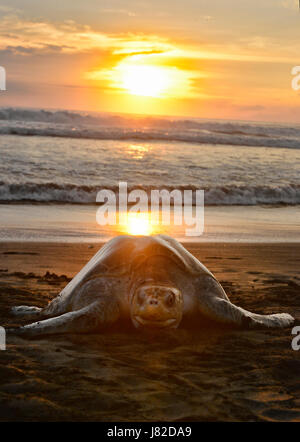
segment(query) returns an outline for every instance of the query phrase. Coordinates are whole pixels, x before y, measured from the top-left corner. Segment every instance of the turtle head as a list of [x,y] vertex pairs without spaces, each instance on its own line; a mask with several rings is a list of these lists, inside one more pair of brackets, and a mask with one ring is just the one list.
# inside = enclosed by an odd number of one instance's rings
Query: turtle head
[[131,305],[131,318],[135,327],[140,328],[176,328],[180,323],[182,316],[182,310],[183,302],[181,292],[176,288],[171,286],[152,283],[146,283],[136,288],[133,295]]

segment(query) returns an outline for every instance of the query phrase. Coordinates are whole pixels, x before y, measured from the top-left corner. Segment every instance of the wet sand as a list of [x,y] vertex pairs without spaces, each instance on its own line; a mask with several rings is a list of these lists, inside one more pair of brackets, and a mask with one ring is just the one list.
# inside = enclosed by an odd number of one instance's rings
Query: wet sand
[[[210,327],[196,329],[183,328],[154,337],[142,335],[133,330],[115,331],[101,335],[80,335],[58,336],[30,340],[17,337],[9,337],[6,351],[0,351],[0,421],[32,420],[75,421],[83,420],[112,421],[255,421],[260,420],[283,421],[300,421],[300,353],[291,349],[291,329],[277,330],[242,331]],[[300,325],[300,244],[210,244],[186,245],[220,280],[232,301],[242,307],[258,313],[287,312],[296,317],[296,325]],[[5,327],[25,323],[10,316],[9,309],[13,306],[22,304],[43,306],[59,292],[99,248],[99,244],[82,244],[0,243],[0,324]]]

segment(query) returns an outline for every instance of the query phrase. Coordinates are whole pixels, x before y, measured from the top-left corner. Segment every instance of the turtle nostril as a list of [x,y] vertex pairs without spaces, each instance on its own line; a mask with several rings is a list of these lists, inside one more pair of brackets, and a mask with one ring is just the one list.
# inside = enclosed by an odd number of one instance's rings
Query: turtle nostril
[[175,295],[172,293],[170,293],[166,296],[165,301],[166,305],[170,307],[174,304],[175,300]]
[[157,305],[158,303],[158,301],[154,299],[151,299],[149,303],[153,305]]

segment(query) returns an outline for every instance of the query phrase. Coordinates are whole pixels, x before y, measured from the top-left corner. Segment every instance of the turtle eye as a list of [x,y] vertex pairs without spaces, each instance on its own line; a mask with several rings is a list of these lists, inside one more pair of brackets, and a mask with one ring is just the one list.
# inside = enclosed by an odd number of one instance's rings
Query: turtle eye
[[139,291],[137,295],[137,300],[138,304],[142,304],[144,302],[145,296],[144,292],[140,291]]
[[165,302],[168,307],[170,307],[174,304],[175,300],[175,295],[172,293],[168,293],[165,299]]

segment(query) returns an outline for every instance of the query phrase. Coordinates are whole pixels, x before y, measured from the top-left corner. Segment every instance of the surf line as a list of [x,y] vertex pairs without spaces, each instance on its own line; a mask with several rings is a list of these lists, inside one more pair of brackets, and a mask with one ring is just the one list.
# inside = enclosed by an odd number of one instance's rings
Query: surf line
[[[101,204],[97,211],[96,216],[97,223],[102,226],[109,225],[127,225],[129,215],[135,214],[136,215],[146,213],[150,215],[151,225],[159,225],[160,223],[165,226],[171,224],[171,215],[173,224],[177,226],[188,226],[192,228],[185,228],[185,236],[199,236],[203,234],[204,230],[204,190],[196,189],[173,189],[172,191],[165,189],[153,189],[150,193],[150,199],[147,191],[140,189],[133,189],[128,194],[128,186],[127,182],[119,182],[118,192],[108,189],[103,189],[98,192],[96,198],[96,202]],[[171,204],[173,209],[173,213],[171,213]]]

